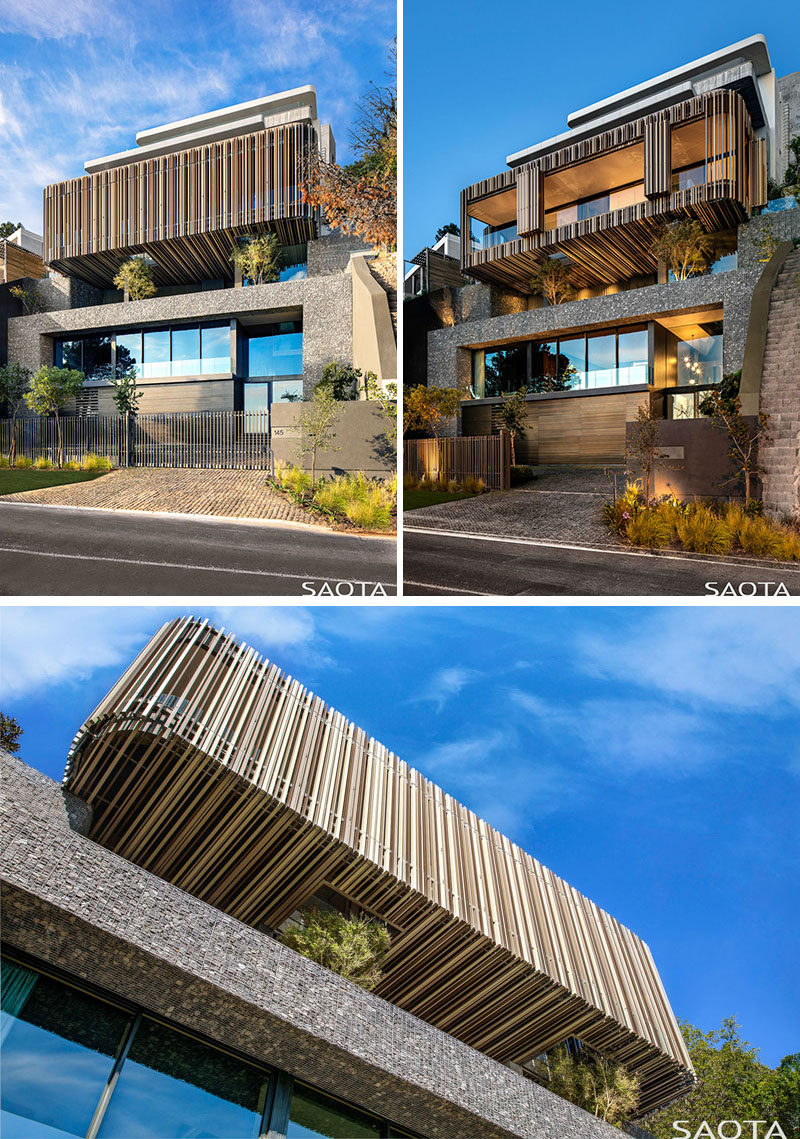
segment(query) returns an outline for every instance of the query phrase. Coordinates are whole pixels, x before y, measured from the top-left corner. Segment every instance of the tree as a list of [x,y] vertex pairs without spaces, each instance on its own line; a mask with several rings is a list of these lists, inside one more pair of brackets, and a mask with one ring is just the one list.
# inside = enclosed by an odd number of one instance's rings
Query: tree
[[230,258],[240,273],[243,281],[247,280],[254,284],[270,283],[278,281],[283,262],[283,249],[277,236],[273,232],[241,240],[233,249]]
[[390,56],[390,83],[379,87],[372,82],[357,106],[357,114],[350,134],[356,161],[344,168],[324,159],[318,148],[312,149],[307,158],[301,186],[303,200],[324,211],[328,225],[343,232],[360,236],[375,247],[394,247],[397,239],[397,101],[394,48]]
[[420,384],[404,393],[404,431],[419,430],[438,438],[445,423],[460,412],[461,402],[461,394],[457,388],[429,388]]
[[712,262],[716,247],[715,238],[705,232],[701,224],[695,220],[683,220],[669,223],[663,228],[652,244],[651,251],[658,260],[665,262],[677,280],[682,281],[704,272]]
[[114,391],[112,397],[118,412],[122,417],[127,414],[136,415],[138,411],[138,402],[142,395],[142,390],[137,388],[137,376],[135,368],[130,367],[109,378]]
[[311,455],[311,473],[312,485],[316,480],[316,464],[319,451],[336,451],[340,448],[331,446],[336,436],[336,427],[340,414],[338,404],[329,388],[317,384],[312,399],[303,408],[300,414],[301,442],[298,449],[300,459],[307,455]]
[[460,235],[460,228],[456,223],[452,222],[437,228],[434,240],[435,242],[439,240],[447,234]]
[[29,388],[31,374],[29,370],[17,362],[11,362],[0,367],[0,404],[5,404],[9,412],[12,421],[11,442],[8,458],[10,466],[14,463],[16,451],[16,422],[24,401],[24,397]]
[[575,298],[575,289],[571,280],[571,267],[563,261],[555,258],[548,258],[538,264],[530,280],[530,284],[534,291],[542,293],[550,305],[556,305]]
[[504,395],[498,413],[498,417],[501,427],[509,433],[511,444],[511,462],[512,466],[516,465],[515,454],[515,439],[518,434],[523,434],[527,425],[526,389],[522,388],[518,392],[508,395]]
[[0,748],[12,753],[17,753],[19,750],[19,738],[24,732],[17,720],[13,717],[0,712]]
[[654,467],[657,459],[661,456],[658,441],[660,418],[655,412],[649,399],[646,403],[639,406],[633,427],[626,441],[626,465],[637,468],[641,473],[644,483],[643,490],[646,504],[650,503]]
[[362,371],[350,364],[340,364],[335,361],[330,361],[323,370],[323,375],[316,388],[327,388],[336,401],[349,401],[358,399],[358,393],[363,381]]
[[158,290],[153,280],[152,267],[140,257],[131,257],[121,265],[114,279],[115,287],[124,291],[128,299],[135,300],[143,299],[154,296]]
[[745,508],[749,506],[751,500],[752,478],[763,473],[764,469],[758,462],[758,454],[761,441],[770,441],[767,431],[769,416],[761,411],[753,424],[741,415],[741,401],[738,394],[730,395],[731,388],[723,389],[719,387],[710,391],[700,403],[700,409],[703,414],[710,417],[715,427],[727,431],[730,445],[728,454],[734,465],[737,474],[727,482],[743,479],[745,490]]
[[63,467],[63,443],[59,411],[71,400],[75,398],[80,391],[85,377],[83,372],[44,365],[31,378],[30,386],[23,398],[27,406],[39,415],[55,415],[58,443],[58,468]]
[[390,945],[390,934],[383,924],[365,917],[351,918],[337,912],[312,908],[304,912],[301,925],[283,931],[280,936],[281,942],[310,959],[368,990],[375,989],[382,977],[382,966]]
[[0,239],[7,238],[11,236],[16,230],[22,227],[22,222],[16,222],[6,221],[1,223],[0,224]]
[[28,289],[21,285],[15,285],[10,287],[10,293],[22,302],[25,314],[30,314],[43,311],[45,304],[43,299],[35,288]]
[[624,1066],[599,1056],[573,1057],[566,1048],[558,1048],[555,1053],[551,1065],[549,1086],[550,1090],[610,1124],[619,1127],[630,1119],[635,1112],[639,1097],[640,1084],[638,1076],[627,1071]]
[[676,1120],[686,1120],[684,1127],[694,1134],[705,1120],[716,1135],[719,1123],[724,1119],[777,1121],[788,1139],[796,1139],[800,1132],[800,1055],[786,1056],[777,1069],[772,1070],[759,1061],[757,1049],[742,1038],[736,1019],[731,1017],[724,1020],[720,1028],[704,1033],[687,1022],[682,1022],[680,1027],[699,1081],[694,1089],[681,1099],[648,1117],[642,1125],[658,1139],[674,1139],[676,1131],[673,1125]]

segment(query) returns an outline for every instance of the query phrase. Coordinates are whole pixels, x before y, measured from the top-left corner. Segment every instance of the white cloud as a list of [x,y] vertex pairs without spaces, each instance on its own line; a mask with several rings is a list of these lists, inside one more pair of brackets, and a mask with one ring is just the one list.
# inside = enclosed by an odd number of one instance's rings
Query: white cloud
[[89,679],[97,670],[115,665],[124,668],[147,639],[161,624],[163,617],[154,610],[135,607],[108,608],[104,606],[65,608],[45,606],[6,607],[0,611],[0,632],[2,636],[2,651],[0,655],[0,689],[5,700],[26,696],[40,691],[44,696],[54,686],[66,683],[78,684]]
[[58,0],[0,0],[0,21],[4,31],[32,36],[37,39],[59,39],[85,35],[90,28],[93,35],[118,36],[123,25],[121,14],[114,4],[104,0],[69,0],[65,3]]

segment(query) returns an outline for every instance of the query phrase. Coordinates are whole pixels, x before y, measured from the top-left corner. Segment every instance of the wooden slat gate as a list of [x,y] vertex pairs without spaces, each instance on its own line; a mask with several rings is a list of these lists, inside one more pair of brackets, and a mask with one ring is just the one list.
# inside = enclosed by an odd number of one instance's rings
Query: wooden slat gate
[[468,477],[481,478],[490,490],[506,490],[510,488],[510,439],[506,431],[497,435],[431,439],[407,440],[404,445],[404,470],[420,477],[427,475],[431,477],[461,482]]
[[[273,470],[269,412],[224,412],[147,414],[135,416],[65,416],[60,419],[65,461],[82,461],[88,453],[99,454],[121,467],[133,466],[171,468]],[[58,457],[58,435],[54,418],[20,417],[13,426],[10,419],[0,420],[0,453],[8,455],[15,436],[17,457],[46,458],[55,463]]]

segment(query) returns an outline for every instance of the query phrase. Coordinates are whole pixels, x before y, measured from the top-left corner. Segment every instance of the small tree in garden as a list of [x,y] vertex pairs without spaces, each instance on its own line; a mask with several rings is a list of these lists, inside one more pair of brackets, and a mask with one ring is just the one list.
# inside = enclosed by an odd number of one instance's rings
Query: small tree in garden
[[635,466],[640,470],[644,485],[643,489],[646,503],[650,502],[654,468],[656,461],[660,456],[658,440],[660,418],[655,412],[648,398],[648,402],[639,406],[635,422],[626,442],[626,465]]
[[24,401],[29,408],[36,413],[43,416],[55,416],[58,441],[58,468],[63,467],[63,442],[61,430],[60,412],[70,400],[74,399],[80,391],[85,377],[84,372],[44,365],[32,377],[28,391],[24,395]]
[[24,402],[24,397],[29,388],[31,375],[30,370],[16,362],[12,362],[0,367],[0,404],[5,404],[12,421],[11,442],[8,458],[9,465],[13,465],[16,453],[16,422]]
[[517,392],[502,397],[502,402],[498,411],[498,417],[501,427],[509,433],[511,444],[511,462],[512,466],[516,465],[515,454],[515,439],[518,434],[524,434],[527,423],[527,413],[525,397],[527,389],[523,388]]
[[576,291],[572,283],[570,266],[562,260],[555,258],[548,258],[538,264],[530,280],[530,284],[535,292],[541,292],[551,307],[575,298]]
[[272,283],[278,281],[283,263],[283,250],[278,238],[273,232],[245,239],[235,246],[230,255],[230,259],[241,274],[243,280],[248,280],[253,284]]
[[713,261],[716,245],[714,237],[705,232],[701,224],[695,220],[684,220],[669,223],[663,228],[651,246],[651,252],[660,261],[664,261],[677,280],[682,281],[705,272]]
[[115,287],[124,291],[130,300],[146,299],[156,294],[157,288],[153,280],[153,274],[152,267],[140,257],[132,257],[121,265],[114,279]]
[[19,739],[24,731],[15,718],[4,713],[0,712],[0,747],[11,753],[17,753],[19,750]]
[[312,485],[316,480],[316,464],[319,451],[337,451],[341,448],[332,446],[336,433],[336,428],[341,412],[329,388],[317,385],[312,400],[305,405],[300,413],[301,441],[298,451],[301,459],[308,454],[311,458],[311,473]]
[[390,934],[383,924],[365,917],[348,917],[340,913],[312,908],[304,912],[302,925],[281,932],[280,938],[285,945],[368,990],[376,988],[382,977],[382,966],[390,945]]
[[711,419],[715,426],[726,431],[730,441],[729,454],[736,471],[735,479],[743,478],[745,490],[745,508],[750,504],[753,478],[762,474],[764,469],[758,462],[758,452],[761,441],[769,441],[767,432],[769,416],[762,412],[752,424],[741,413],[741,401],[738,394],[731,396],[716,387],[701,401],[700,410]]
[[556,1050],[552,1063],[549,1086],[552,1091],[615,1127],[620,1127],[632,1117],[638,1104],[640,1085],[639,1077],[631,1073],[622,1065],[601,1057],[573,1057],[564,1047]]
[[142,395],[142,390],[137,388],[137,375],[134,367],[129,367],[109,379],[113,389],[112,399],[121,417],[127,414],[136,415],[138,411],[138,402]]
[[417,430],[422,431],[437,438],[445,424],[460,411],[461,401],[461,392],[455,388],[430,388],[420,385],[404,393],[404,431]]
[[10,293],[22,302],[23,308],[26,315],[41,312],[45,308],[44,301],[35,288],[26,288],[20,285],[15,285],[10,287]]

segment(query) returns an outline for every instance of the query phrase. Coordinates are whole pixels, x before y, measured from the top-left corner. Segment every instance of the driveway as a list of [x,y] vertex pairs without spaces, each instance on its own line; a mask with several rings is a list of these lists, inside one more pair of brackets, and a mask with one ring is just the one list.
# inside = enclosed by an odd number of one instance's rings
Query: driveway
[[[608,531],[600,519],[601,505],[612,491],[612,483],[601,468],[558,466],[536,467],[536,478],[525,486],[506,492],[495,492],[407,512],[403,519],[404,528],[411,530],[439,530],[504,537],[516,537],[578,544],[598,548],[619,549],[619,543]],[[624,480],[618,477],[618,485],[624,490]],[[623,467],[608,468],[621,474]]]
[[266,486],[267,471],[256,471],[132,468],[113,471],[102,477],[91,481],[33,490],[0,497],[0,510],[4,503],[28,503],[113,510],[158,512],[308,523],[309,515]]

